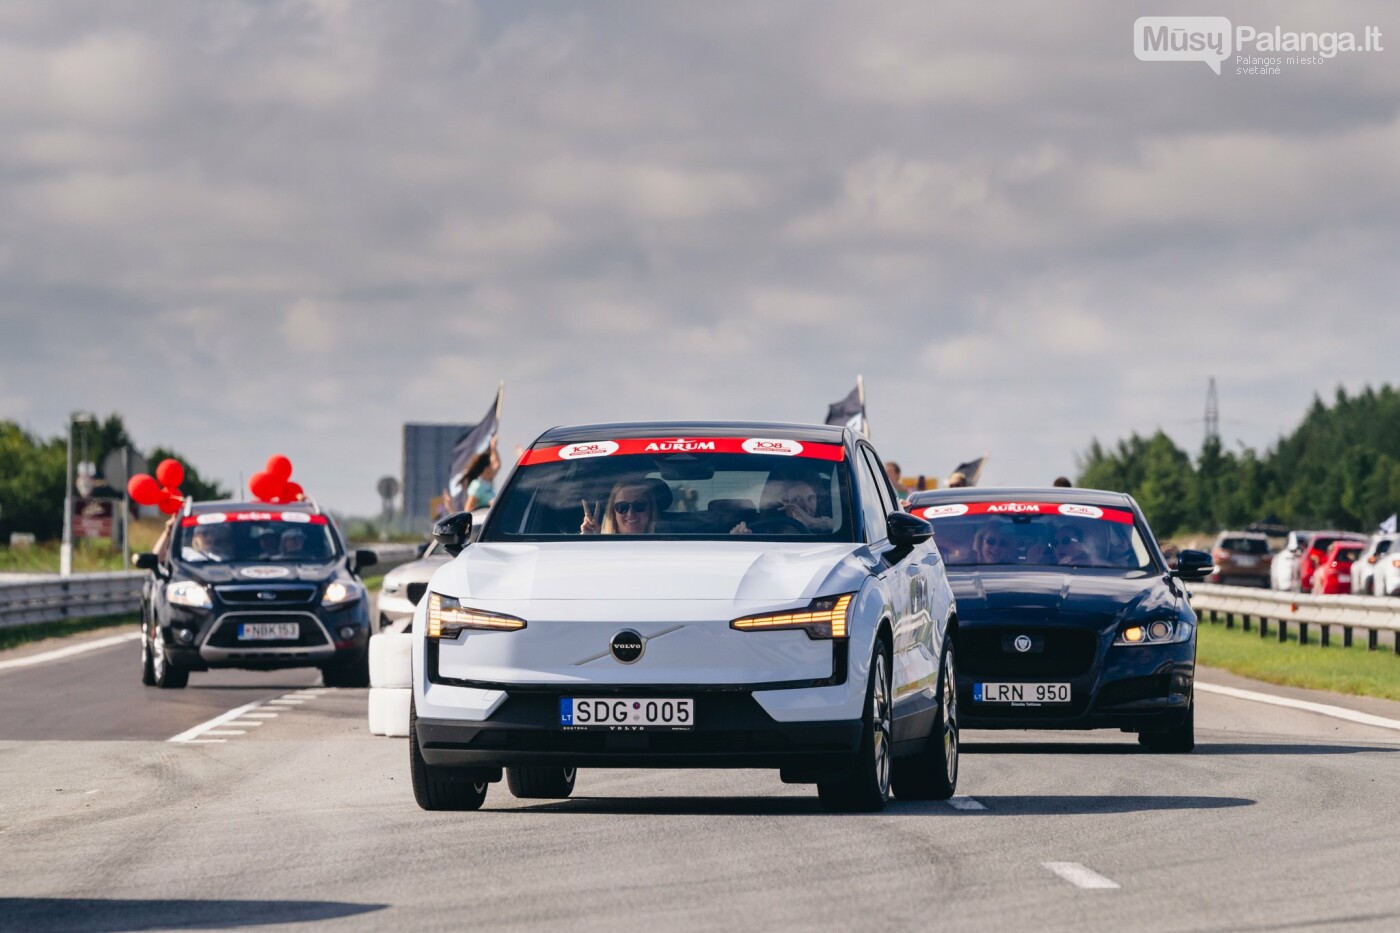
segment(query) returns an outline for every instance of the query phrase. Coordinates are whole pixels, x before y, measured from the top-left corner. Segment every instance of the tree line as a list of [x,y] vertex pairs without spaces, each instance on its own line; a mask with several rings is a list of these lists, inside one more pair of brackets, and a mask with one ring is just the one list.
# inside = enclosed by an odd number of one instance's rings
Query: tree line
[[[44,439],[13,421],[0,420],[0,546],[8,543],[10,532],[30,532],[40,541],[61,538],[67,461],[67,439],[62,435]],[[86,430],[87,459],[100,467],[107,454],[124,446],[140,449],[129,435],[120,415],[112,414],[93,424],[75,427],[74,463],[79,457],[78,432]],[[199,499],[227,498],[230,493],[216,482],[204,479],[184,456],[169,448],[158,446],[143,452],[152,470],[165,458],[178,459],[185,466],[185,478],[181,486],[182,491]]]
[[1258,520],[1273,520],[1294,528],[1331,528],[1369,532],[1400,507],[1400,391],[1387,385],[1350,395],[1339,387],[1331,406],[1316,396],[1299,426],[1261,454],[1246,447],[1237,452],[1224,448],[1218,438],[1208,438],[1194,460],[1160,430],[1146,438],[1135,434],[1108,450],[1096,439],[1080,458],[1079,486],[1128,492],[1138,501],[1157,535],[1236,528]]

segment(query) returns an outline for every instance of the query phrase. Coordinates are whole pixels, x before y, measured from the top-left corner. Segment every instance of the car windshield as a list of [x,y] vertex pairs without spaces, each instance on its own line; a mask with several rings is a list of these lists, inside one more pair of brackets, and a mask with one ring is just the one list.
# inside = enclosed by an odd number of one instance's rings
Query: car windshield
[[842,445],[755,438],[611,439],[528,450],[498,497],[480,540],[491,542],[552,539],[598,540],[602,537],[742,540],[746,537],[850,542],[856,540],[847,467]]
[[325,516],[288,512],[234,512],[230,513],[204,513],[182,519],[179,526],[179,535],[173,546],[181,560],[192,563],[261,562],[278,561],[305,563],[323,563],[335,558],[337,549]]
[[1249,555],[1261,555],[1268,554],[1270,550],[1266,539],[1243,537],[1228,537],[1221,540],[1219,547],[1223,549]]
[[963,502],[911,508],[912,513],[933,523],[936,544],[949,566],[1009,566],[1032,569],[1100,568],[1147,571],[1153,569],[1153,559],[1130,511],[1069,503],[993,501]]

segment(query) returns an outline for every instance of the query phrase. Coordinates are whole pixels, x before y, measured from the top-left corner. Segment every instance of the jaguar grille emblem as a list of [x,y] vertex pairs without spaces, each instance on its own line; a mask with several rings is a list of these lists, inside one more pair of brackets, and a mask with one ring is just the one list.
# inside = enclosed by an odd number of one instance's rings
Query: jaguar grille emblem
[[630,630],[623,630],[613,636],[610,647],[613,657],[620,662],[626,664],[634,663],[641,657],[645,649],[645,641],[637,632]]
[[1026,635],[1017,635],[1013,643],[1017,652],[1024,653],[1030,651],[1032,644],[1032,639]]

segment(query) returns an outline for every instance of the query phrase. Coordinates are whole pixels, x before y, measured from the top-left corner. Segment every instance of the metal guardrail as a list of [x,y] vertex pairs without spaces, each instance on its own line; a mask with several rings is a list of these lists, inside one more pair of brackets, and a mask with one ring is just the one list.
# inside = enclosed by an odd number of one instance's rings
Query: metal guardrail
[[142,585],[146,574],[114,572],[73,575],[66,578],[56,576],[40,581],[30,581],[0,585],[0,627],[83,618],[92,618],[130,613],[139,610]]
[[[145,571],[75,574],[65,578],[54,574],[18,582],[0,583],[0,628],[46,622],[120,615],[139,612],[143,583],[149,577]],[[411,544],[376,544],[363,546],[376,552],[380,559],[368,572],[377,574],[417,559],[417,548]]]
[[[1379,645],[1378,633],[1385,631],[1400,633],[1400,598],[1329,595],[1325,596],[1210,584],[1190,584],[1191,604],[1202,617],[1208,613],[1213,623],[1223,614],[1227,628],[1233,628],[1238,617],[1244,631],[1250,632],[1256,622],[1261,638],[1269,638],[1271,622],[1280,642],[1287,642],[1289,625],[1296,625],[1300,644],[1308,645],[1310,628],[1315,626],[1319,629],[1321,646],[1329,646],[1333,627],[1342,629],[1344,647],[1352,646],[1354,629],[1367,632],[1368,647],[1374,651]],[[1395,652],[1400,655],[1400,634],[1395,640]]]

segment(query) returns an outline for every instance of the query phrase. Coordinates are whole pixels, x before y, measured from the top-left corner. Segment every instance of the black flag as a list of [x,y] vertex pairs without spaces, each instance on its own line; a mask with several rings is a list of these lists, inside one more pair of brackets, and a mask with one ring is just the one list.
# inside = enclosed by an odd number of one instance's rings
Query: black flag
[[824,424],[848,426],[860,433],[864,433],[865,425],[865,415],[862,388],[859,384],[844,398],[830,405]]
[[954,470],[954,474],[962,474],[964,478],[964,485],[969,486],[974,486],[976,485],[985,462],[985,455],[972,461],[959,464]]
[[453,447],[449,479],[450,485],[464,485],[463,475],[473,459],[478,455],[488,450],[491,440],[497,433],[501,392],[498,387],[498,393],[487,413],[478,424],[459,440]]

